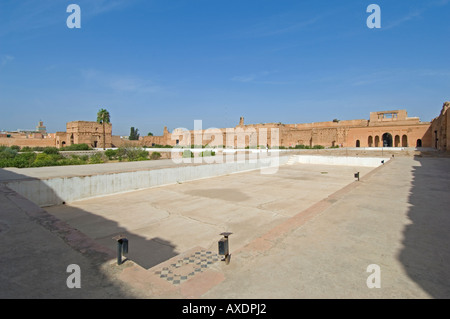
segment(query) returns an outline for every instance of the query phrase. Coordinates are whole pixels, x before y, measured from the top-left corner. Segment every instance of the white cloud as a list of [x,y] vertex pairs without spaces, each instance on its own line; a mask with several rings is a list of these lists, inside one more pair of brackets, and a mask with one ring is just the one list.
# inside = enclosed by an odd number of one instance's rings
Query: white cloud
[[234,81],[246,83],[247,82],[251,82],[255,80],[256,76],[254,75],[244,75],[242,76],[236,76],[231,79]]
[[323,13],[312,17],[306,15],[302,17],[292,12],[283,13],[262,18],[257,22],[243,30],[240,30],[239,37],[266,37],[277,36],[290,33],[300,32],[308,27],[317,23],[321,20],[330,15],[330,13]]
[[259,79],[273,73],[273,72],[266,71],[262,71],[257,73],[246,75],[234,76],[231,80],[239,82],[247,83],[250,82],[255,82],[255,80]]
[[386,26],[381,28],[381,29],[386,30],[393,28],[402,24],[413,19],[420,17],[422,13],[425,10],[417,10],[413,12],[412,12],[401,18],[393,22],[392,22]]
[[13,56],[7,55],[3,55],[1,56],[0,57],[0,66],[3,67],[15,59]]
[[420,18],[423,13],[430,9],[445,6],[450,3],[450,0],[437,0],[439,1],[428,2],[422,7],[410,12],[406,15],[397,20],[390,23],[386,26],[381,28],[383,30],[388,30],[392,28],[396,27],[404,23],[414,19]]
[[[65,21],[69,14],[65,9],[71,2],[67,2],[67,4],[62,6],[60,2],[52,0],[24,0],[17,3],[12,9],[4,12],[0,11],[0,37],[11,33],[24,32],[32,30],[43,29],[56,26],[61,26],[65,27]],[[79,0],[72,2],[79,5],[81,9],[82,22],[86,19],[91,19],[97,16],[135,4],[138,0]]]
[[110,80],[108,84],[112,89],[119,91],[125,92],[148,93],[155,93],[161,90],[161,86],[155,85],[151,82],[136,78],[130,77],[118,77]]
[[127,75],[110,74],[106,74],[97,70],[91,69],[81,70],[82,77],[90,84],[107,88],[117,92],[140,93],[156,93],[162,90],[162,87],[156,84],[152,81],[143,79],[138,77]]
[[430,77],[434,78],[439,77],[446,79],[450,78],[450,70],[446,69],[408,69],[399,68],[395,69],[389,69],[381,70],[376,72],[365,74],[359,76],[349,77],[348,81],[351,85],[355,86],[359,86],[370,85],[376,83],[381,83],[383,82],[388,83],[400,81],[404,81],[406,79],[416,79]]
[[278,72],[272,71],[273,72],[265,71],[264,71],[252,74],[235,76],[230,79],[233,81],[244,83],[249,83],[266,84],[279,85],[292,84],[292,82],[284,81],[265,80],[264,78],[272,74],[276,73]]

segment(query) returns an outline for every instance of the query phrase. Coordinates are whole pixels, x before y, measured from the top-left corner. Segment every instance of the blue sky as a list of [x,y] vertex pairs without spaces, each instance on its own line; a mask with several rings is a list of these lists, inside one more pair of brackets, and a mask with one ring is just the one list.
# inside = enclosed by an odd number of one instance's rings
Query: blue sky
[[[428,122],[439,114],[443,102],[450,99],[450,0],[368,1],[203,0],[0,0],[0,130],[32,129],[42,119],[50,132],[64,131],[66,122],[76,120],[95,120],[98,109],[105,108],[110,112],[114,135],[128,135],[132,126],[138,128],[142,136],[150,132],[160,135],[165,125],[171,130],[178,127],[192,128],[196,119],[203,120],[203,127],[232,127],[238,124],[240,116],[245,116],[245,123],[304,123],[344,119],[368,119],[371,111],[406,109],[410,115]],[[81,7],[81,29],[70,29],[66,26],[67,6],[73,2]],[[381,29],[368,29],[366,7],[373,2],[381,7]]]

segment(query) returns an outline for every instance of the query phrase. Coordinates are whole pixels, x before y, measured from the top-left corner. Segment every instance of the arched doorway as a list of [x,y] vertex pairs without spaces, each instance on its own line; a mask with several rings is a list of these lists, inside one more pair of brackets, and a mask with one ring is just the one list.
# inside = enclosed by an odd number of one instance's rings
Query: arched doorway
[[379,143],[380,141],[379,136],[375,136],[375,147],[379,147]]
[[370,136],[368,138],[368,146],[371,147],[373,146],[373,138],[374,137]]
[[356,147],[359,148],[360,146],[360,140],[356,140]]
[[422,140],[420,139],[418,139],[416,143],[416,147],[422,147]]
[[408,136],[404,135],[402,137],[402,147],[408,147],[407,137]]
[[393,143],[392,135],[389,133],[384,133],[382,137],[383,143],[383,147],[392,147]]
[[400,145],[400,136],[398,135],[396,135],[394,141],[394,145],[395,147],[399,147]]

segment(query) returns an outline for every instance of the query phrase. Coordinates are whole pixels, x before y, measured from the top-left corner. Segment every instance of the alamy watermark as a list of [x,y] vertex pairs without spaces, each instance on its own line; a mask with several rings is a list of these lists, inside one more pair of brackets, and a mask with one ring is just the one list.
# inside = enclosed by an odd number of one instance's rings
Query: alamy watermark
[[66,23],[67,27],[71,29],[76,28],[78,29],[81,28],[81,9],[79,5],[75,4],[71,4],[67,6],[66,12],[71,13],[67,18]]
[[371,4],[367,7],[366,12],[371,13],[368,17],[366,21],[366,23],[367,27],[371,29],[376,28],[381,28],[381,9],[379,5],[375,4]]
[[381,269],[379,265],[375,264],[371,264],[367,266],[366,272],[372,273],[367,277],[366,284],[369,289],[376,288],[381,288]]
[[75,264],[70,264],[69,266],[68,264],[66,271],[67,273],[71,273],[68,277],[66,281],[66,283],[67,287],[71,289],[76,288],[81,288],[81,270],[79,265]]
[[280,137],[278,128],[244,127],[228,128],[224,129],[210,128],[203,130],[201,120],[194,120],[194,130],[189,130],[185,128],[178,128],[172,131],[171,138],[175,145],[171,151],[171,157],[173,162],[179,164],[186,163],[221,163],[242,162],[260,165],[261,173],[266,174],[273,174],[277,172],[280,164],[279,153]]
[[[77,28],[77,29],[81,28],[81,7],[77,4],[71,4],[67,6],[66,12],[71,14],[67,17],[66,24],[69,29]],[[367,27],[371,29],[376,28],[381,28],[381,7],[377,4],[371,4],[367,6],[366,11],[368,13],[372,13],[368,17],[366,21]]]

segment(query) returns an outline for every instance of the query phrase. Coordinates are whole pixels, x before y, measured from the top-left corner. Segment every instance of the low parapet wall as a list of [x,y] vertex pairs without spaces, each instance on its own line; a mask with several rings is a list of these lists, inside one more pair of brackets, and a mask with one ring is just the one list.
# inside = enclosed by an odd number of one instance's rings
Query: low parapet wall
[[309,164],[337,165],[352,166],[377,167],[381,165],[383,160],[386,164],[386,162],[390,160],[388,157],[384,158],[376,157],[351,157],[329,156],[302,155],[296,155],[294,162],[298,163]]

